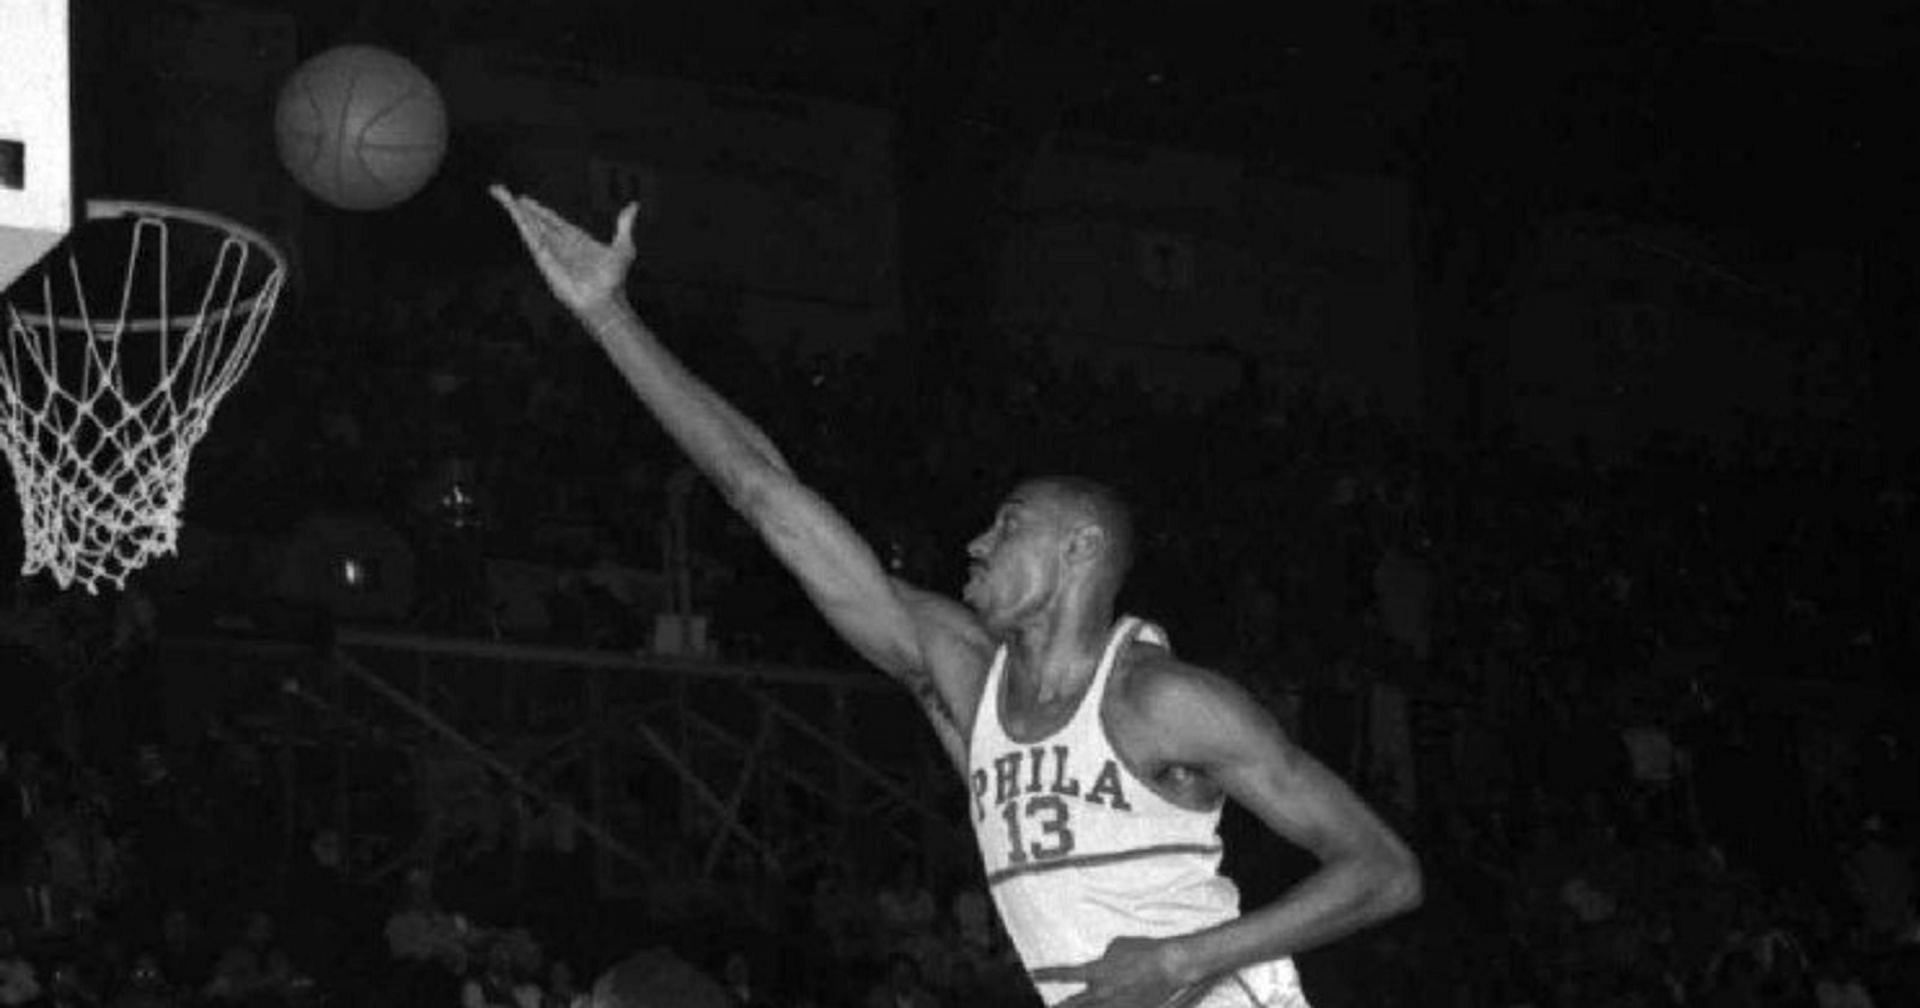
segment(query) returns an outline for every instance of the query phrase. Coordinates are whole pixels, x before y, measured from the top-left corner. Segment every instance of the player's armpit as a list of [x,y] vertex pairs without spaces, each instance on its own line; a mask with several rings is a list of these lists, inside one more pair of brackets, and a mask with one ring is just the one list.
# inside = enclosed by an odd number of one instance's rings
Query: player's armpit
[[905,683],[925,714],[943,753],[963,778],[968,771],[967,754],[968,732],[959,721],[929,677]]
[[963,775],[967,772],[966,747],[995,644],[974,613],[955,601],[892,578],[893,589],[912,615],[924,664],[921,674],[906,682],[927,713],[950,759]]
[[968,726],[991,646],[986,632],[963,606],[890,577],[871,548],[832,506],[794,478],[773,475],[741,490],[734,502],[800,584],[837,633],[864,658],[908,687],[933,718],[943,708],[957,730]]
[[1413,856],[1392,829],[1338,776],[1290,739],[1267,709],[1241,687],[1217,674],[1185,665],[1183,673],[1157,676],[1150,698],[1157,720],[1168,728],[1169,757],[1202,772],[1278,834],[1326,860],[1357,857],[1390,868],[1413,868]]

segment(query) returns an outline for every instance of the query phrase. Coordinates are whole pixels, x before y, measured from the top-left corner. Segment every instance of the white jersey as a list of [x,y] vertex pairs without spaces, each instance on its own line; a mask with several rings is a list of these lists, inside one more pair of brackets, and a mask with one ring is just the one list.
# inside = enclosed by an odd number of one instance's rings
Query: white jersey
[[[1125,936],[1161,938],[1192,933],[1238,917],[1239,891],[1218,869],[1223,851],[1218,830],[1223,802],[1201,811],[1177,805],[1150,788],[1114,749],[1103,722],[1102,703],[1119,657],[1133,640],[1166,646],[1159,628],[1130,617],[1118,622],[1075,712],[1061,728],[1044,738],[1017,741],[1006,732],[1001,714],[1005,700],[1007,648],[997,651],[984,685],[969,744],[970,810],[989,886],[1006,929],[1045,1002],[1053,1005],[1077,992],[1080,984],[1048,980],[1049,974],[1098,959],[1113,939]],[[1202,1000],[1181,1002],[1215,1008],[1307,1008],[1292,961],[1284,958],[1248,967],[1213,984]]]

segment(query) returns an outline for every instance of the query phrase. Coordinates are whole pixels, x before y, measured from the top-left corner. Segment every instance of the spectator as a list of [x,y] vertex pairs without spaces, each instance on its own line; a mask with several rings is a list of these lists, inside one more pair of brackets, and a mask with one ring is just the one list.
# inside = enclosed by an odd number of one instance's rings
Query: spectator
[[887,951],[906,951],[917,956],[922,945],[932,938],[938,910],[931,891],[922,884],[919,864],[911,857],[901,859],[891,884],[879,892],[876,898],[879,920]]
[[467,964],[467,938],[470,928],[464,919],[441,909],[433,893],[432,875],[423,868],[408,871],[402,900],[386,923],[385,934],[390,952],[394,959],[440,965],[457,974],[464,974]]
[[550,965],[543,1003],[544,1008],[588,1008],[587,994],[578,987],[571,968],[565,961],[555,961]]
[[1861,840],[1848,857],[1845,868],[1848,887],[1857,905],[1870,940],[1884,947],[1910,938],[1915,929],[1914,880],[1911,855],[1896,844],[1884,820],[1878,816],[1869,816],[1861,826]]
[[288,937],[288,952],[323,986],[331,986],[341,977],[354,929],[362,925],[365,912],[357,886],[348,875],[343,841],[336,830],[325,829],[317,831],[288,872],[286,906],[293,912]]
[[1706,1008],[1759,1008],[1763,1003],[1764,970],[1753,950],[1737,943],[1711,965],[1707,974],[1702,1001]]
[[744,951],[735,950],[728,953],[722,965],[721,980],[731,1000],[732,1008],[770,1008],[773,1002],[764,989],[755,981],[749,958]]
[[113,896],[119,876],[113,841],[105,834],[104,823],[90,796],[82,795],[67,803],[48,805],[37,818],[40,825],[41,861],[47,886],[48,923],[63,930],[78,918],[92,915],[101,902]]
[[1852,968],[1840,958],[1830,960],[1821,971],[1815,985],[1817,1008],[1876,1008],[1876,1003],[1864,983]]
[[77,963],[69,961],[56,964],[50,981],[47,1004],[51,1008],[98,1008],[102,1003],[94,985]]
[[273,918],[265,912],[256,911],[248,914],[240,939],[223,953],[204,992],[210,1000],[252,1005],[273,1003],[284,998],[294,988],[295,976],[292,964],[283,950],[276,944]]
[[178,1001],[160,968],[158,957],[151,953],[140,953],[133,962],[127,981],[120,993],[111,1002],[112,1008],[172,1008]]
[[160,948],[157,955],[160,972],[175,986],[184,990],[200,990],[212,978],[215,954],[207,945],[191,914],[183,908],[175,907],[168,910],[162,919]]
[[951,908],[954,929],[966,958],[983,964],[994,958],[996,952],[994,912],[987,894],[980,885],[968,882],[957,885]]
[[955,961],[950,972],[946,989],[952,1002],[957,1005],[972,1006],[995,1003],[999,1000],[974,960],[963,957]]
[[18,946],[17,937],[11,927],[0,926],[0,1006],[17,1006],[31,1004],[38,1000],[42,993],[35,967],[22,953]]
[[468,966],[468,940],[471,930],[464,918],[443,911],[434,897],[432,875],[419,868],[408,871],[401,901],[385,924],[384,933],[391,959],[399,964],[388,990],[392,1005],[448,1003],[458,998]]
[[865,954],[862,938],[867,921],[860,906],[857,893],[853,890],[850,873],[838,865],[831,865],[815,881],[811,907],[813,927],[824,940],[830,957],[843,961],[851,961]]
[[[148,867],[139,893],[156,906],[169,905],[191,894],[193,872],[180,870],[193,856],[187,798],[164,751],[158,745],[142,744],[136,753],[131,784],[121,804],[122,817],[131,831],[129,847],[132,857]],[[161,865],[177,866],[174,870],[157,871],[152,868]]]
[[461,1008],[542,1008],[542,993],[538,985],[527,979],[521,971],[511,935],[497,936],[488,943],[483,971],[466,979],[462,985],[460,998]]
[[23,876],[32,846],[35,787],[32,773],[27,764],[32,756],[22,752],[18,761],[13,758],[13,752],[4,739],[0,739],[0,879],[15,879]]
[[923,982],[919,965],[912,956],[902,953],[888,955],[884,977],[869,993],[866,999],[866,1008],[939,1008],[941,1003]]
[[590,1000],[597,1008],[647,1008],[657,1005],[673,1005],[677,1008],[726,1008],[728,1001],[724,988],[706,974],[696,969],[666,948],[652,948],[630,956],[611,967],[596,980]]

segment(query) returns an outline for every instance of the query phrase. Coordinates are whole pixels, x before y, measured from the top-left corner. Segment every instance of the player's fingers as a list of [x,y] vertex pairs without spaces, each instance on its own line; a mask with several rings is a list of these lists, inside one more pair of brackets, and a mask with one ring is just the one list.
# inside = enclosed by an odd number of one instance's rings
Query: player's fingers
[[1159,1008],[1189,1008],[1197,1003],[1210,993],[1214,986],[1213,982],[1205,982],[1184,988],[1170,996],[1160,1004]]
[[500,200],[511,222],[526,245],[537,252],[543,244],[519,206],[508,197],[504,197]]
[[1091,982],[1093,975],[1092,963],[1043,967],[1033,970],[1029,977],[1036,982],[1052,984],[1086,984]]
[[514,198],[514,210],[516,217],[524,223],[532,232],[545,236],[553,234],[556,230],[554,215],[543,206],[529,197],[520,196]]
[[540,223],[544,230],[553,234],[578,233],[578,228],[554,211],[539,202],[523,197],[522,204],[533,219]]
[[527,210],[525,197],[514,197],[503,188],[496,186],[491,191],[497,201],[501,204],[523,239],[530,247],[537,247],[545,242],[546,229]]
[[554,262],[558,262],[561,258],[577,259],[582,246],[593,246],[592,241],[563,219],[542,207],[522,206],[521,216],[525,223],[530,237],[529,241]]
[[488,193],[517,224],[520,215],[518,211],[517,200],[504,186],[497,184],[488,186]]
[[619,214],[616,225],[614,240],[616,247],[628,248],[632,247],[632,231],[638,209],[638,203],[630,202],[623,207]]
[[545,230],[535,226],[543,223],[534,211],[541,206],[529,197],[521,195],[514,195],[501,186],[495,186],[490,190],[496,199],[516,222],[528,230]]

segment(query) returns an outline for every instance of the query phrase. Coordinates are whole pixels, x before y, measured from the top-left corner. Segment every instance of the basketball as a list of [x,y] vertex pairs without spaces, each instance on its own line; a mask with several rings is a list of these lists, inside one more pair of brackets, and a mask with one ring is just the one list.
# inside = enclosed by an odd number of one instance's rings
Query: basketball
[[276,114],[276,133],[280,158],[292,176],[315,197],[342,209],[361,211],[388,208],[412,196],[432,178],[445,152],[447,137],[445,107],[433,81],[405,57],[371,46],[344,46],[325,51],[305,62],[292,74],[279,95]]

